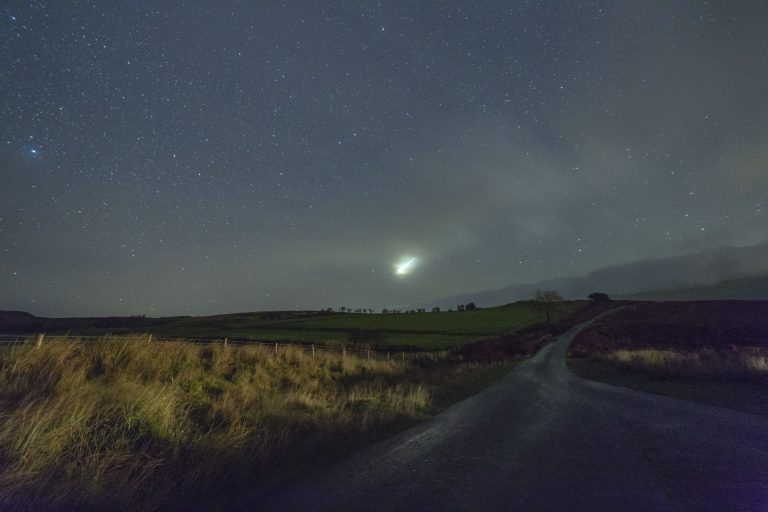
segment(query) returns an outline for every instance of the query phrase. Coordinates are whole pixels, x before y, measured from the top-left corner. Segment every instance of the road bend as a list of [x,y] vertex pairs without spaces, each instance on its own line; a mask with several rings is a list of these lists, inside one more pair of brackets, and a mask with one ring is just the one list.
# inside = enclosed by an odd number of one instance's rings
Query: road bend
[[390,439],[368,447],[331,466],[266,492],[242,496],[236,509],[268,511],[483,511],[487,510],[532,511],[718,511],[768,511],[768,418],[585,380],[573,375],[564,364],[567,346],[587,322],[566,333],[489,388],[449,408],[429,420]]

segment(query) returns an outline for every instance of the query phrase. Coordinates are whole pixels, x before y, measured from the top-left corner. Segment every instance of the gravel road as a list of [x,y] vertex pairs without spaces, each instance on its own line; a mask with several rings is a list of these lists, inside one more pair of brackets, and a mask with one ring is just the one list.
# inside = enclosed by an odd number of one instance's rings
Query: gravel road
[[267,493],[244,496],[238,509],[260,511],[493,511],[718,511],[768,511],[768,418],[583,380],[568,371],[564,359],[568,344],[585,323],[560,337],[493,386],[453,406],[420,425],[359,452],[329,468],[314,473]]

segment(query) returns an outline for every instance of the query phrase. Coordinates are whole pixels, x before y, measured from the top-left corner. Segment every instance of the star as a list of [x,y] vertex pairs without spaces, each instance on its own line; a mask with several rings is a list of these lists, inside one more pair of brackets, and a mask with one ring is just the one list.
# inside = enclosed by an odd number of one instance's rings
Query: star
[[[199,10],[170,6],[157,17],[153,2],[138,0],[133,10],[111,5],[57,17],[45,2],[16,2],[0,11],[5,88],[14,93],[0,96],[0,183],[9,190],[0,203],[0,236],[15,241],[2,249],[3,267],[20,271],[12,289],[0,281],[6,308],[24,309],[37,296],[37,314],[133,314],[129,306],[152,294],[157,314],[307,307],[420,304],[467,291],[553,278],[570,271],[583,273],[642,257],[664,257],[699,249],[702,244],[727,245],[768,242],[765,230],[768,178],[765,168],[768,121],[754,105],[766,104],[767,40],[751,37],[765,13],[760,1],[730,7],[628,5],[625,10],[585,10],[576,2],[563,2],[554,14],[532,2],[517,2],[511,14],[505,2],[372,3],[331,10],[317,2],[301,2],[302,8],[264,10],[254,2],[224,2],[238,8]],[[709,22],[682,27],[662,22],[638,29],[635,18],[688,19],[697,12]],[[712,60],[724,50],[744,58]],[[65,299],[71,291],[85,298],[72,305]],[[45,197],[52,208],[28,208]],[[121,23],[97,23],[100,14]],[[59,269],[77,270],[76,280]]]

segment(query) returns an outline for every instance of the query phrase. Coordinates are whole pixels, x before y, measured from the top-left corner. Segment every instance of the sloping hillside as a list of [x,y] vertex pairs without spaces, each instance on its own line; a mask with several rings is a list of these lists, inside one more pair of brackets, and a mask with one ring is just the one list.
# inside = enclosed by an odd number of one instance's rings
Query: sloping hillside
[[728,300],[732,299],[753,300],[768,300],[768,276],[760,276],[738,279],[727,280],[712,285],[666,290],[653,291],[630,295],[622,298],[633,300],[643,300],[662,301],[666,300],[685,301],[708,300]]
[[[676,290],[687,288],[711,286],[727,280],[752,279],[756,276],[768,276],[768,243],[746,247],[721,247],[682,256],[639,261],[604,267],[580,277],[565,277],[524,284],[515,284],[496,289],[461,294],[436,301],[437,305],[445,307],[472,301],[484,307],[530,298],[535,289],[556,289],[567,299],[585,299],[591,292],[599,291],[615,296],[625,296],[659,290]],[[730,296],[720,298],[758,298],[746,289],[744,296],[739,295],[740,288],[733,286]]]

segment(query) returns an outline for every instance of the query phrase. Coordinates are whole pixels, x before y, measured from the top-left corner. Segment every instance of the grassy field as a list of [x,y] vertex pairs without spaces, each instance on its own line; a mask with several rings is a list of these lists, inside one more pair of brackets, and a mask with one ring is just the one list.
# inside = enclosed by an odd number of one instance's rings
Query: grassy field
[[[516,330],[543,320],[544,316],[535,304],[525,302],[499,307],[460,312],[382,314],[300,314],[293,316],[289,313],[284,313],[284,318],[273,319],[268,315],[229,315],[185,320],[165,326],[158,330],[158,335],[185,336],[189,335],[277,339],[294,339],[317,342],[348,341],[351,333],[361,341],[382,347],[404,346],[421,350],[442,350],[451,346],[462,345],[482,338]],[[562,307],[560,317],[576,307],[569,303]]]
[[318,458],[341,455],[362,444],[426,416],[490,383],[514,364],[514,359],[501,365],[481,365],[453,360],[417,359],[390,363],[330,355],[313,356],[294,348],[273,349],[254,346],[197,345],[181,342],[147,343],[146,336],[104,343],[45,342],[39,349],[32,345],[0,350],[0,510],[148,510],[173,504],[179,510],[213,508],[202,497],[229,495],[246,485],[251,490],[284,474],[317,462]]
[[[83,335],[117,334],[135,332],[149,332],[162,337],[238,338],[276,340],[292,340],[316,343],[347,342],[351,340],[384,349],[440,350],[469,343],[481,339],[510,333],[532,324],[544,321],[545,315],[536,304],[525,301],[504,306],[467,311],[388,314],[363,314],[312,312],[259,312],[197,317],[146,318],[34,319],[30,320],[28,332],[67,332]],[[553,314],[553,322],[583,307],[584,301],[562,302]]]
[[623,309],[605,317],[578,335],[570,347],[569,367],[582,377],[632,388],[759,414],[768,414],[768,301],[713,301],[709,302],[671,302],[630,304]]

